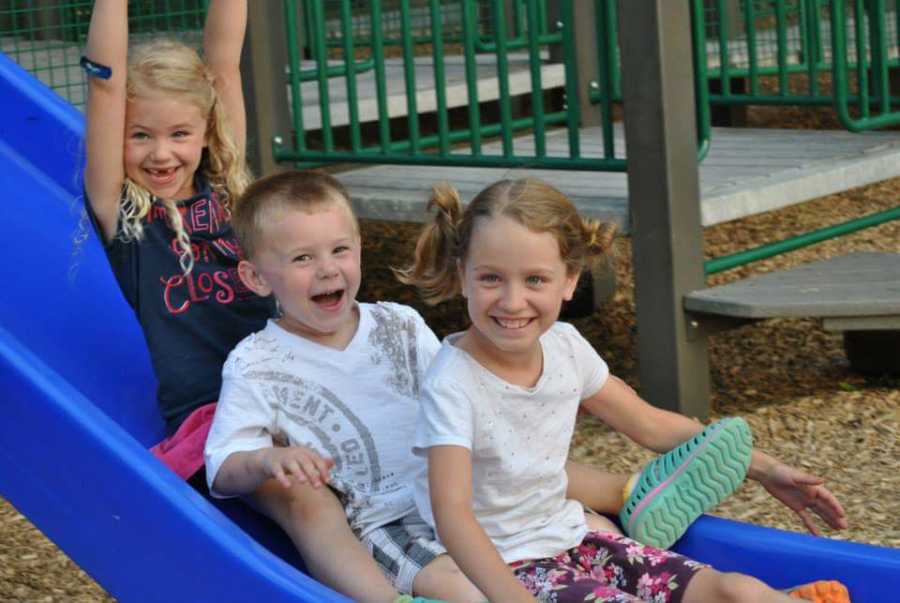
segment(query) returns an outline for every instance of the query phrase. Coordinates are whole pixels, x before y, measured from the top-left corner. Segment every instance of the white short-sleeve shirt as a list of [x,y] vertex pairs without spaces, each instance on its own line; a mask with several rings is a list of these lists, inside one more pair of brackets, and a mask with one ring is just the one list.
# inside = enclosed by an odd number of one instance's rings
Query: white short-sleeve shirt
[[416,476],[427,471],[424,460],[412,454],[410,441],[415,429],[422,381],[427,368],[441,344],[414,309],[394,303],[359,304],[360,320],[356,334],[343,351],[312,342],[286,331],[271,320],[263,330],[246,338],[232,351],[223,369],[223,387],[205,449],[208,482],[211,487],[224,460],[234,452],[255,450],[273,445],[273,438],[283,438],[293,445],[304,445],[335,461],[331,484],[339,492],[351,527],[361,538],[372,530],[414,511],[412,484]]
[[[473,505],[475,516],[506,562],[550,557],[579,544],[587,531],[583,508],[580,503],[566,499],[567,479],[565,468],[579,404],[602,388],[609,374],[607,365],[588,342],[570,324],[557,323],[540,338],[543,355],[543,372],[537,384],[529,389],[508,383],[486,369],[467,353],[453,345],[461,334],[449,335],[429,370],[424,381],[422,405],[414,443],[416,454],[426,456],[429,446],[454,445],[469,449],[472,455]],[[422,517],[434,527],[426,476],[416,480],[416,503]]]

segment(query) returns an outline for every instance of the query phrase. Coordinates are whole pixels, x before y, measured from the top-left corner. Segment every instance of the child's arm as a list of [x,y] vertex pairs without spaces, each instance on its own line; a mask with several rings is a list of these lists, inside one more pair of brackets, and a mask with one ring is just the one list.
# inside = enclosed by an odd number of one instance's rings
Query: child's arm
[[85,57],[94,64],[110,69],[109,77],[105,79],[99,75],[87,76],[86,138],[85,143],[87,156],[85,172],[85,189],[93,211],[97,218],[105,240],[111,240],[116,232],[120,199],[124,180],[123,151],[125,136],[126,82],[128,26],[127,0],[97,0],[94,4],[88,34]]
[[223,368],[222,389],[205,445],[204,453],[210,490],[216,496],[233,496],[249,494],[270,478],[275,478],[285,487],[290,487],[292,479],[300,483],[307,482],[316,487],[328,482],[333,461],[322,457],[304,446],[275,447],[272,435],[280,430],[275,420],[275,413],[259,390],[255,381],[246,377],[241,369],[244,352],[240,345],[229,356]]
[[435,446],[428,449],[429,483],[431,501],[438,534],[450,555],[463,572],[490,601],[507,603],[524,602],[532,603],[536,601],[517,580],[477,521],[472,511],[472,479],[471,454],[469,450],[460,446]]
[[329,481],[334,461],[320,456],[312,450],[302,446],[264,448],[252,451],[241,451],[230,454],[218,469],[213,485],[215,492],[225,496],[244,495],[255,491],[264,482],[271,478],[275,479],[286,488],[290,488],[292,478],[299,483],[308,483],[316,488]]
[[[610,378],[597,394],[581,403],[587,410],[640,445],[658,452],[666,452],[703,430],[703,425],[683,415],[654,407],[642,399],[628,386],[619,380]],[[831,527],[841,529],[847,526],[844,511],[837,499],[824,485],[822,479],[799,471],[754,448],[747,476],[758,481],[774,496],[798,514],[806,527],[813,533],[818,533],[811,520],[808,511],[816,513]]]
[[247,24],[247,0],[211,0],[208,10],[204,30],[204,52],[205,60],[214,77],[216,91],[223,106],[239,153],[244,154],[246,138],[246,118],[240,69],[240,60]]

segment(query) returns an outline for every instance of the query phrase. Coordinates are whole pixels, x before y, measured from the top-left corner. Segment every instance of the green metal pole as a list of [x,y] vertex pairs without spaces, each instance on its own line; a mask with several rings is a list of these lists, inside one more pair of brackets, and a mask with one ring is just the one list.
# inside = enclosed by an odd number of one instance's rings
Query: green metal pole
[[300,72],[301,60],[299,50],[299,41],[297,37],[297,11],[296,0],[286,0],[284,4],[284,14],[287,30],[287,50],[289,62],[289,82],[291,93],[291,101],[292,113],[295,136],[295,149],[302,154],[306,149],[306,143],[301,90]]
[[560,19],[562,26],[562,33],[566,81],[565,85],[567,106],[569,119],[567,124],[569,144],[569,154],[570,158],[580,157],[580,110],[578,100],[578,94],[579,80],[577,71],[575,67],[576,55],[576,50],[574,46],[573,0],[560,0]]
[[864,229],[876,226],[895,219],[900,219],[900,206],[888,210],[807,233],[777,242],[760,246],[753,249],[709,260],[704,263],[705,274],[709,275],[804,247]]
[[310,10],[311,24],[315,25],[311,28],[312,40],[315,51],[315,56],[318,72],[319,105],[321,120],[321,129],[325,150],[330,151],[334,149],[334,145],[330,115],[329,86],[327,68],[327,51],[324,39],[325,35],[325,22],[321,2],[314,1],[307,4]]
[[478,77],[477,64],[475,56],[475,43],[478,35],[476,19],[473,3],[466,0],[462,0],[463,38],[466,84],[468,96],[468,113],[469,131],[472,135],[470,146],[473,155],[481,155],[481,122],[478,88]]
[[789,84],[787,66],[787,39],[786,35],[787,21],[784,0],[776,0],[775,5],[777,48],[778,80],[779,82],[779,95],[784,96],[788,95],[789,89]]
[[449,130],[449,118],[447,110],[446,87],[442,33],[442,17],[438,0],[430,0],[431,32],[433,64],[433,75],[435,84],[436,104],[439,137],[440,137],[439,151],[441,155],[449,154],[450,149],[448,136]]
[[600,55],[598,63],[598,91],[601,110],[601,128],[605,158],[612,158],[616,156],[613,118],[613,95],[612,72],[618,67],[616,54],[617,49],[609,45],[615,25],[613,10],[615,4],[609,0],[595,0],[595,34]]
[[412,152],[418,150],[419,129],[416,91],[415,60],[411,33],[410,10],[409,0],[400,0],[401,16],[401,30],[403,53],[404,76],[407,104],[407,119],[409,136]]
[[359,97],[357,89],[355,49],[353,41],[352,21],[353,17],[351,9],[350,0],[341,0],[340,13],[344,59],[345,80],[351,141],[351,148],[355,151],[362,147],[359,115]]
[[749,84],[749,88],[751,96],[757,96],[759,92],[757,47],[756,32],[756,19],[754,2],[750,1],[744,1],[744,15],[746,35],[746,43],[748,56]]
[[499,89],[499,103],[501,123],[505,126],[501,134],[502,142],[503,156],[509,158],[513,156],[513,142],[509,125],[512,120],[512,113],[509,86],[509,73],[507,51],[507,41],[506,20],[503,1],[494,0],[493,4],[494,28],[496,36],[496,50],[497,74]]
[[529,49],[529,61],[531,73],[531,88],[532,110],[534,118],[534,130],[533,134],[535,146],[535,156],[540,157],[546,156],[546,136],[544,118],[543,89],[542,82],[540,48],[538,44],[539,29],[537,0],[527,0],[526,7],[528,49]]
[[708,153],[711,139],[711,120],[709,82],[707,65],[705,25],[703,5],[695,1],[691,11],[693,44],[692,45],[692,58],[694,65],[694,75],[695,107],[698,149],[698,161],[702,161]]
[[[729,23],[727,12],[726,0],[717,0],[716,5],[718,20],[719,59],[720,63],[719,77],[722,92],[725,94],[731,94],[730,55],[729,40],[730,38]],[[705,64],[705,56],[706,52],[704,46],[703,51],[703,63]],[[705,23],[701,22],[700,27],[705,28]],[[695,22],[695,36],[698,29]]]
[[384,38],[382,28],[382,19],[381,0],[373,0],[371,7],[372,37],[372,50],[375,67],[375,80],[378,109],[379,141],[381,147],[385,152],[389,149],[391,140],[388,109],[385,66],[384,61]]
[[862,2],[858,2],[855,7],[856,11],[854,21],[855,27],[858,88],[858,92],[862,101],[860,107],[861,115],[863,119],[870,117],[869,94],[869,81],[868,56],[866,44],[865,14],[864,7]]

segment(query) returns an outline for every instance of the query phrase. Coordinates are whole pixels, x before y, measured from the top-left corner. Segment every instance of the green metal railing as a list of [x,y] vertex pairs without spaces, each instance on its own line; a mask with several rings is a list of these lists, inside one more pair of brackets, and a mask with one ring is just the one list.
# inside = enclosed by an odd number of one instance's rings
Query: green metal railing
[[828,240],[880,225],[889,221],[900,219],[900,206],[887,210],[807,233],[733,254],[707,260],[704,264],[705,275],[710,275],[750,263],[792,251]]
[[[714,33],[714,62],[714,68],[702,67],[702,78],[718,78],[722,92],[710,94],[711,103],[725,104],[832,105],[842,125],[856,132],[900,123],[900,114],[892,109],[900,103],[900,99],[890,97],[890,69],[899,67],[900,2],[893,0],[860,0],[855,2],[842,0],[775,0],[735,2],[731,0],[694,0],[693,9],[696,16],[706,10],[707,26],[695,40],[695,46],[708,48],[704,33]],[[705,274],[710,275],[869,228],[900,218],[900,206],[880,212],[729,255],[707,260],[704,264]],[[729,30],[735,16],[726,13],[736,7],[741,11],[738,31]],[[740,57],[735,59],[734,50],[739,50]]]
[[[520,12],[513,21],[520,24],[514,35],[508,35],[507,2],[460,2],[460,36],[447,38],[442,32],[441,1],[430,0],[427,44],[432,67],[430,78],[439,85],[433,86],[434,124],[426,135],[421,124],[416,65],[417,45],[424,40],[412,27],[413,11],[411,0],[400,0],[398,7],[400,28],[398,39],[404,89],[401,96],[406,132],[399,140],[391,136],[387,83],[382,70],[387,42],[378,27],[371,29],[372,36],[363,39],[364,51],[374,59],[378,140],[376,144],[362,144],[358,88],[360,66],[357,60],[329,64],[324,12],[317,1],[303,3],[314,70],[304,70],[292,61],[289,78],[294,126],[293,145],[275,145],[275,157],[279,161],[432,164],[507,167],[522,165],[575,169],[625,170],[624,159],[613,157],[582,157],[579,151],[578,105],[570,102],[568,110],[545,112],[542,76],[546,54],[558,52],[568,59],[564,87],[569,98],[577,98],[577,74],[574,68],[574,39],[548,27],[546,5],[540,0],[523,0],[514,4]],[[449,122],[445,59],[452,51],[463,64],[467,128],[453,128]],[[520,47],[528,58],[531,116],[515,115],[510,87],[510,53]],[[346,91],[348,141],[339,148],[334,139],[329,73],[341,73]],[[479,63],[489,56],[496,75],[498,120],[484,121],[480,112]],[[316,75],[317,108],[321,129],[316,145],[309,142],[304,120],[303,83],[313,71]],[[342,57],[358,57],[357,40],[349,26],[350,0],[341,0]],[[547,128],[564,126],[568,131],[568,153],[564,156],[550,156],[547,151]],[[285,12],[289,47],[301,47],[291,15],[298,12],[296,0],[285,0]],[[533,152],[525,154],[514,152],[513,132],[525,129],[532,131]],[[572,0],[560,1],[559,25],[563,31],[572,29]],[[369,22],[381,23],[383,2],[369,2]],[[490,44],[484,42],[485,27],[478,17],[486,12],[491,16]],[[499,152],[485,153],[484,139],[499,137]],[[467,150],[452,148],[459,142],[469,142]]]
[[[853,18],[849,20],[844,2],[833,1],[831,6],[832,24],[847,23],[848,27],[835,27],[833,34],[833,73],[835,93],[834,105],[840,121],[848,129],[856,132],[900,124],[900,111],[892,110],[895,106],[900,107],[900,98],[891,96],[890,69],[900,67],[900,56],[890,57],[891,52],[897,54],[900,43],[900,0],[891,1],[893,16],[887,11],[887,0],[870,0],[865,4],[857,2],[853,8]],[[848,46],[851,40],[855,43],[855,81],[856,95],[850,94],[852,65]],[[853,36],[848,35],[848,28],[853,23]],[[873,107],[879,115],[873,115]],[[857,115],[853,114],[854,107]]]
[[[546,0],[459,0],[450,33],[444,31],[447,3],[441,0],[369,2],[361,13],[350,0],[329,2],[286,0],[284,7],[289,49],[307,48],[308,59],[301,64],[298,50],[291,53],[288,85],[291,92],[293,136],[278,138],[273,148],[276,160],[307,164],[338,162],[505,167],[524,166],[555,169],[625,171],[626,161],[616,143],[615,106],[622,101],[614,0],[596,0],[596,29],[600,53],[599,72],[591,82],[579,82],[574,35],[573,0],[556,2],[552,17]],[[595,101],[601,105],[603,152],[588,155],[581,150],[579,87],[591,85]],[[462,67],[465,101],[457,110],[465,113],[463,127],[459,120],[450,124],[446,61],[451,54]],[[550,108],[543,84],[545,69],[552,67],[563,72],[564,107]],[[705,87],[697,86],[699,155],[704,156],[709,142],[709,113]],[[490,65],[498,117],[486,119],[482,112],[485,63]],[[403,91],[389,94],[383,66],[388,55],[402,72]],[[531,90],[515,94],[510,85],[512,73],[524,63]],[[375,99],[360,99],[361,75],[375,78]],[[434,95],[427,133],[420,115],[422,95]],[[371,27],[371,23],[385,23],[384,9],[397,11],[396,23],[390,27]],[[416,84],[424,77],[440,84],[425,94]],[[431,60],[431,73],[424,75],[416,67],[416,58]],[[395,136],[394,115],[402,115],[405,131]],[[377,142],[362,132],[377,123]],[[300,40],[297,15],[302,14],[306,39]],[[366,102],[373,113],[364,118],[359,108]],[[334,117],[335,103],[344,108],[340,121]],[[430,11],[430,21],[422,20],[423,3]],[[336,140],[334,125],[347,126]],[[516,132],[527,132],[524,145]],[[361,22],[369,24],[361,35],[359,26]],[[341,78],[340,91],[331,78]]]
[[892,108],[900,103],[900,98],[890,96],[889,69],[900,67],[900,0],[758,0],[737,2],[733,0],[691,0],[695,15],[703,14],[708,27],[695,31],[695,45],[706,50],[705,75],[708,79],[717,79],[721,90],[710,94],[710,103],[729,105],[832,105],[844,126],[853,132],[899,124],[900,118]]
[[[0,50],[76,106],[83,106],[86,96],[86,82],[79,63],[86,38],[93,2],[89,0],[43,0],[24,2],[5,2],[0,5]],[[130,28],[133,38],[137,39],[158,32],[165,32],[193,45],[200,46],[202,26],[208,0],[134,0],[129,2]]]
[[[357,49],[372,44],[373,31],[369,0],[350,0],[349,10],[353,16],[349,29],[341,16],[344,9],[340,1],[326,1],[320,5],[325,20],[310,20],[305,12],[303,23],[304,40],[310,39],[315,31],[324,31],[327,48],[342,48],[344,36],[352,35]],[[439,0],[440,25],[445,42],[463,44],[463,19],[468,20],[467,31],[477,32],[476,47],[479,51],[492,51],[493,7],[491,0]],[[431,44],[431,24],[434,20],[429,0],[410,0],[407,18],[402,15],[400,0],[381,0],[381,19],[378,27],[384,46],[402,46],[405,29],[410,31],[413,43],[419,45]],[[509,26],[507,47],[511,50],[524,48],[526,43],[524,33],[527,26],[527,0],[508,0],[506,18]],[[548,0],[539,0],[538,7],[540,14],[537,24],[541,27],[541,34],[547,34]]]

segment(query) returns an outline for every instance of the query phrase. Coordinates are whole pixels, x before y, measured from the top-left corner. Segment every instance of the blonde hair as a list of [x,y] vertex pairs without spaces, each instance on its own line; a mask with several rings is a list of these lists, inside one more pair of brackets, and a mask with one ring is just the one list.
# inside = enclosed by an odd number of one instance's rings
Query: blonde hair
[[[227,116],[216,92],[213,76],[195,50],[181,43],[170,40],[156,40],[130,50],[127,78],[127,100],[164,93],[195,104],[206,118],[206,148],[199,168],[228,213],[233,210],[235,199],[243,193],[250,181],[243,150],[238,147],[228,126]],[[126,240],[138,240],[143,236],[142,220],[150,211],[154,198],[150,191],[126,177],[119,217],[123,236]],[[193,257],[189,237],[185,230],[182,218],[173,199],[159,199],[165,208],[168,220],[175,233],[180,253],[179,261],[184,272],[189,273],[193,266]]]
[[333,204],[341,205],[346,208],[353,222],[357,235],[359,231],[359,225],[351,204],[348,192],[340,181],[327,173],[319,170],[293,170],[279,173],[262,178],[250,185],[239,200],[232,215],[232,226],[245,256],[250,259],[255,257],[265,236],[265,230],[273,217],[273,211],[290,209],[308,212]]
[[437,210],[431,222],[425,226],[417,242],[413,264],[407,268],[394,270],[398,279],[419,289],[426,303],[433,305],[457,296],[461,286],[457,266],[465,263],[476,220],[503,215],[536,232],[553,234],[558,243],[560,254],[570,275],[580,273],[610,251],[615,235],[615,225],[581,217],[570,200],[557,189],[538,179],[527,178],[516,180],[501,180],[482,190],[464,210],[457,191],[447,183],[434,186],[428,205],[429,211],[433,206]]

